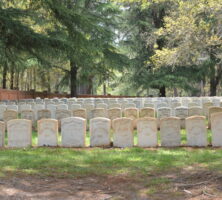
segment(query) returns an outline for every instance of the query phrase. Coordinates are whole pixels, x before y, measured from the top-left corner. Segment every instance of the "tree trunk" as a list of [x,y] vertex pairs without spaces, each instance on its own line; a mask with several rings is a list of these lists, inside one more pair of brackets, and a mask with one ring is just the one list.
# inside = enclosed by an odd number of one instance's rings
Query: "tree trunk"
[[167,87],[163,86],[159,89],[160,91],[160,95],[158,96],[162,97],[166,97],[166,88]]
[[71,69],[70,72],[70,93],[71,97],[77,97],[77,72],[78,68],[75,62],[71,61],[70,64]]
[[106,95],[107,94],[106,89],[106,83],[104,81],[103,86],[103,95]]
[[14,87],[14,68],[12,65],[10,75],[10,89],[13,89]]
[[216,96],[216,93],[218,84],[214,77],[213,76],[210,80],[210,96]]
[[5,65],[3,67],[3,73],[2,78],[3,76],[2,83],[2,88],[5,89],[6,89],[7,85],[6,87],[7,81],[7,67],[8,69],[7,64],[6,62]]
[[177,88],[173,88],[174,93],[174,97],[178,97],[178,93]]
[[19,74],[20,76],[19,71],[17,71],[16,80],[16,89],[19,90]]

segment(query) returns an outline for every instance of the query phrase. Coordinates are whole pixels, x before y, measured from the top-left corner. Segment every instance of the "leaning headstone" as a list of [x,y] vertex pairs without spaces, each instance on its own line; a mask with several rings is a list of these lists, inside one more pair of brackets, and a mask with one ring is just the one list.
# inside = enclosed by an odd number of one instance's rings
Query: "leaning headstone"
[[222,147],[222,114],[220,111],[219,113],[215,113],[211,115],[211,123],[212,139],[212,146],[217,147]]
[[78,117],[68,117],[70,118],[65,118],[61,120],[61,128],[62,142],[62,146],[65,147],[85,147],[86,128],[86,120],[82,118]]
[[54,119],[43,119],[38,121],[38,146],[57,146],[58,144],[58,121]]
[[86,110],[84,109],[77,109],[72,111],[72,116],[75,117],[80,117],[86,119],[87,119],[87,117]]
[[7,125],[8,141],[8,147],[22,148],[31,146],[32,144],[32,123],[30,120],[22,119],[16,119],[8,121]]
[[147,117],[145,118],[141,118],[137,120],[137,124],[138,142],[138,146],[141,147],[154,147],[158,145],[157,136],[157,120],[155,118]]
[[187,145],[190,146],[207,146],[207,131],[205,122],[206,118],[203,116],[194,116],[186,118],[186,123],[187,141]]
[[111,123],[110,119],[106,118],[98,117],[97,118],[91,119],[90,122],[90,146],[94,147],[97,146],[109,146],[111,141],[110,140],[110,133]]
[[4,122],[0,122],[0,147],[4,147],[5,137],[5,123]]
[[134,142],[133,131],[133,122],[130,118],[126,118],[124,117],[122,118],[114,119],[112,123],[112,126],[114,130],[113,137],[113,145],[116,147],[120,147],[124,148],[125,147],[132,147]]
[[179,118],[180,118],[181,124],[181,128],[184,129],[185,127],[185,120],[188,116],[188,108],[186,107],[177,107],[175,110],[175,116]]
[[51,111],[47,109],[42,109],[44,110],[38,110],[37,114],[37,118],[38,120],[43,119],[51,118]]
[[174,117],[170,117],[168,118],[164,118],[160,120],[160,130],[161,146],[170,147],[180,146],[181,141],[180,128],[180,118]]
[[18,117],[18,112],[14,110],[6,110],[5,112],[4,110],[3,118],[5,123],[6,123],[11,120],[13,119],[17,119]]
[[150,117],[154,118],[155,116],[155,109],[153,108],[143,108],[141,109],[139,114],[140,118],[149,117]]
[[193,107],[188,108],[188,116],[202,116],[203,115],[203,111],[201,107],[197,106]]

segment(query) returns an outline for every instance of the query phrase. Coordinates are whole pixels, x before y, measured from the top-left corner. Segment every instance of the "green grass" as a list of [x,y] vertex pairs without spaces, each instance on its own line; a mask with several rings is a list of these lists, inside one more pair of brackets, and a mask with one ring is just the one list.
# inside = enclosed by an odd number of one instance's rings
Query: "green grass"
[[[34,147],[22,149],[0,149],[0,176],[22,174],[44,176],[70,177],[94,175],[113,175],[126,174],[131,176],[144,175],[155,173],[161,173],[168,170],[179,170],[189,166],[196,166],[210,170],[215,170],[222,173],[222,149],[209,147],[203,148],[187,148],[183,147],[173,148],[161,148],[161,147],[149,149],[137,148],[139,147],[121,149],[117,148],[81,148],[77,149],[73,148],[63,148],[59,147],[55,148],[36,148],[37,142],[37,133],[33,131],[33,138],[32,140]],[[186,134],[185,130],[181,130],[182,140],[182,144],[186,144]],[[87,132],[86,144],[89,146],[89,132]],[[134,144],[137,144],[137,134],[135,130]],[[211,141],[211,132],[208,130],[208,140]],[[163,182],[166,180],[154,180],[154,182]],[[59,144],[61,144],[61,136],[59,136]]]

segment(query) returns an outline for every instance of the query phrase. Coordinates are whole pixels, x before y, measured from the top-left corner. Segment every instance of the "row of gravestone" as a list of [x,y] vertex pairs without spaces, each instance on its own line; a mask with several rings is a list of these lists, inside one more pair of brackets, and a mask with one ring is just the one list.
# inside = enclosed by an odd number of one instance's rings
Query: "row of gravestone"
[[[113,147],[132,147],[134,144],[133,121],[129,118],[118,118],[112,121],[107,118],[95,118],[90,120],[90,146],[110,146],[111,142],[111,127],[113,130]],[[62,147],[85,147],[86,131],[86,120],[78,117],[69,117],[61,120],[61,125]],[[7,124],[8,147],[16,147],[14,148],[28,147],[32,145],[32,122],[29,120],[21,119],[9,120]],[[207,131],[205,123],[205,116],[193,116],[186,119],[187,146],[208,146],[207,135]],[[176,117],[170,117],[168,118],[164,118],[160,120],[160,136],[161,146],[170,147],[180,146],[181,142],[180,125],[180,119]],[[154,118],[142,118],[137,120],[138,147],[154,147],[158,145],[157,128],[157,120]],[[43,119],[38,121],[37,125],[38,139],[38,146],[58,146],[58,120],[50,119]],[[215,113],[211,115],[212,138],[212,146],[222,146],[222,113]],[[0,121],[0,146],[4,147],[5,141],[5,123]]]
[[[216,97],[208,98],[210,97],[190,98],[186,97],[174,98],[167,97],[165,98],[122,98],[118,99],[98,98],[72,98],[70,99],[66,98],[58,99],[59,98],[51,99],[43,99],[21,100],[18,102],[7,102],[8,105],[16,104],[17,103],[19,107],[25,104],[32,105],[32,106],[36,104],[44,104],[46,109],[47,104],[54,104],[58,106],[62,103],[63,110],[67,105],[70,110],[73,103],[82,106],[83,109],[85,105],[92,106],[98,108],[107,108],[120,107],[124,109],[124,108],[129,107],[135,107],[139,108],[146,107],[153,107],[156,109],[162,107],[169,107],[173,109],[176,107],[183,106],[190,107],[197,106],[201,106],[201,107],[206,103],[210,103],[212,107],[213,106],[221,106],[221,97]],[[4,102],[1,103],[5,104]]]
[[[140,109],[134,108],[126,108],[122,114],[122,109],[116,108],[106,110],[102,108],[98,108],[91,111],[91,118],[102,117],[106,117],[112,120],[118,118],[123,117],[121,116],[127,117],[135,121],[138,118],[151,117],[155,117],[155,110],[152,108],[144,108]],[[77,109],[72,111],[66,110],[55,110],[54,114],[51,110],[43,109],[36,112],[29,110],[24,110],[20,112],[20,117],[23,119],[27,119],[32,121],[34,126],[35,121],[40,119],[49,118],[56,119],[60,121],[61,119],[73,116],[76,117],[81,117],[87,119],[87,111],[84,109]],[[189,108],[183,107],[179,107],[175,109],[175,116],[180,118],[181,122],[181,128],[185,128],[185,118],[192,116],[197,116],[195,115],[202,116],[204,111],[199,107],[193,107]],[[3,113],[3,121],[7,123],[10,120],[18,118],[18,112],[14,110],[5,110]],[[173,116],[172,115],[172,110],[169,108],[159,108],[157,111],[157,118],[159,119]],[[210,107],[208,111],[208,118],[210,122],[210,118],[211,114],[218,112],[222,112],[222,107]],[[210,124],[209,122],[209,128]]]

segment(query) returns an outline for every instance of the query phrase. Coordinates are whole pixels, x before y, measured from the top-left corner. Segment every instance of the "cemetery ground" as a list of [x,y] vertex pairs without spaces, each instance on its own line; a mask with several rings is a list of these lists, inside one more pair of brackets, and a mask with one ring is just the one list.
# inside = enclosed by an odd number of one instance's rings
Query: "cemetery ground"
[[[22,149],[0,149],[0,200],[17,199],[28,200],[43,199],[91,199],[99,200],[105,199],[120,200],[124,199],[171,200],[190,199],[194,200],[207,199],[222,199],[222,148],[214,148],[210,147],[204,148],[192,148],[188,147],[168,148],[139,148],[135,147],[122,149],[118,148],[75,148],[45,147],[41,148],[33,147]],[[185,131],[182,129],[182,145],[186,143]],[[33,131],[33,144],[37,145],[37,134]],[[89,134],[86,142],[89,146]],[[135,145],[137,142],[137,138],[135,134]],[[210,141],[210,132],[208,132]]]

